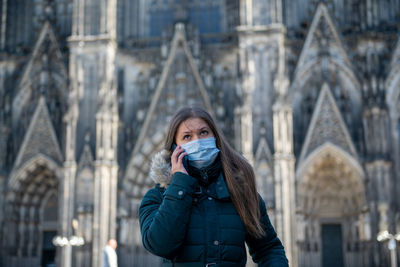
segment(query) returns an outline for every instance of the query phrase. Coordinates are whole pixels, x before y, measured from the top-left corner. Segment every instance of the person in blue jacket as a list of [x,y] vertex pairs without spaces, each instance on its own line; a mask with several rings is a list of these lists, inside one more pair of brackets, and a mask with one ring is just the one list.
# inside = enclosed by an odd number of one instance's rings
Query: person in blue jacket
[[224,267],[233,266],[245,266],[247,258],[245,243],[253,260],[258,266],[279,267],[287,267],[288,263],[283,246],[276,233],[269,219],[264,201],[257,192],[253,168],[243,157],[232,149],[223,136],[209,113],[198,107],[186,107],[179,110],[171,120],[167,134],[164,150],[156,154],[152,160],[150,175],[157,185],[146,193],[139,208],[139,215],[143,246],[150,252],[163,258],[163,266],[185,266],[189,267],[202,266]]

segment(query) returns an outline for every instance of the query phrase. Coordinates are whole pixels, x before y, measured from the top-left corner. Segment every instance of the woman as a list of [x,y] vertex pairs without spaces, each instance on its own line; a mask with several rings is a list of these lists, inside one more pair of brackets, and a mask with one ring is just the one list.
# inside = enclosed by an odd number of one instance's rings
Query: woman
[[283,247],[267,215],[265,204],[261,197],[257,194],[254,173],[249,163],[229,146],[211,117],[205,110],[195,107],[185,107],[177,112],[170,123],[165,144],[165,150],[156,154],[152,161],[150,176],[156,183],[155,187],[147,192],[142,201],[139,212],[143,246],[153,254],[163,257],[163,266],[245,266],[247,259],[245,245],[247,243],[252,259],[260,266],[282,267],[288,265]]

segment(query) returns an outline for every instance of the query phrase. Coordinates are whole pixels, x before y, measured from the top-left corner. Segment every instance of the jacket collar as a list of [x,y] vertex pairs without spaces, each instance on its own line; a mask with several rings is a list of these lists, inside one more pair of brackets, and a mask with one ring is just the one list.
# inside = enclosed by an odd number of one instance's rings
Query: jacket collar
[[209,192],[208,190],[207,195],[209,195],[214,198],[219,199],[225,199],[230,197],[230,195],[224,178],[222,173],[221,173],[215,182],[212,183],[208,188]]

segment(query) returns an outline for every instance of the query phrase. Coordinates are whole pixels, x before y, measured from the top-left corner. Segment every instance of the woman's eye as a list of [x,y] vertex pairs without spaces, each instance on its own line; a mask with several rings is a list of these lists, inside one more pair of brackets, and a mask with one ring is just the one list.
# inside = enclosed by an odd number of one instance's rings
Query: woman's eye
[[207,135],[208,133],[208,131],[207,130],[203,130],[202,132],[201,130],[201,135]]
[[185,140],[186,140],[190,139],[190,135],[186,135],[182,138]]

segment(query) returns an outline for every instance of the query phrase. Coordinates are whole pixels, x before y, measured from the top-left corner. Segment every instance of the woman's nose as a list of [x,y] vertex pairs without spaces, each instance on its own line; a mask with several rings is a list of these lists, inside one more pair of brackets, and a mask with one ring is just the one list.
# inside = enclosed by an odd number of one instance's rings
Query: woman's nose
[[207,138],[208,137],[203,135],[197,134],[199,135],[194,135],[192,138],[192,140],[203,139],[203,138]]

